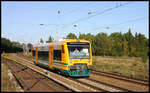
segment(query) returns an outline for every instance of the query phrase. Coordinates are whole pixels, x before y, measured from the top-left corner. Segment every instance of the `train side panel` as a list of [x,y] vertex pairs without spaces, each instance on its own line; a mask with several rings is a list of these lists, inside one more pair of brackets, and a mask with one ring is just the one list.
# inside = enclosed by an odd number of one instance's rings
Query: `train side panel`
[[[32,58],[35,58],[35,64],[41,65],[50,69],[56,70],[63,74],[70,76],[76,77],[81,76],[89,76],[92,70],[91,71],[92,61],[92,51],[90,42],[85,40],[65,40],[67,41],[59,42],[55,42],[48,44],[50,45],[44,46],[38,46],[34,47],[35,51],[32,53],[35,54],[35,57]],[[83,43],[88,44],[89,48],[90,49],[86,49],[91,52],[90,53],[88,52],[90,55],[90,57],[86,58],[72,58],[70,57],[70,53],[72,45],[68,49],[68,42],[70,43],[74,43],[78,46],[81,46],[76,44],[82,43],[82,45],[84,45]],[[46,52],[46,57],[42,55],[45,55]],[[76,47],[75,44],[74,46]]]
[[64,43],[63,42],[59,42],[61,43],[54,44],[54,49],[53,47],[54,51],[53,49],[54,53],[53,51],[54,56],[53,60],[54,59],[53,63],[54,61],[54,66],[53,64],[54,69],[55,69],[61,73],[65,72],[62,70],[67,70],[68,63],[67,65],[66,61],[65,48]]
[[35,49],[35,63],[38,64],[38,46],[36,46]]
[[53,67],[53,60],[54,62],[53,57],[53,45],[52,42],[49,46],[49,68],[52,69]]

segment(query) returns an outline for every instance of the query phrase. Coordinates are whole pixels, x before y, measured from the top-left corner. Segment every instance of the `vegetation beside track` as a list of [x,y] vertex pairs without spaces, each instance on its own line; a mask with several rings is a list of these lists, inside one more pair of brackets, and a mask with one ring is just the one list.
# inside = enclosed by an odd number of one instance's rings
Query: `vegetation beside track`
[[3,53],[2,52],[1,57],[5,57],[9,59],[11,59],[15,61],[17,61],[15,57],[11,56],[16,53]]
[[5,66],[7,65],[3,63],[1,59],[2,64],[1,65],[2,69],[1,67],[1,76],[2,74],[1,79],[1,91],[4,92],[13,92],[11,91],[16,92],[17,92],[21,91],[17,85],[17,84],[14,83],[12,79],[11,80],[9,74],[8,76],[9,71],[8,73],[9,70],[7,66]]
[[32,58],[32,52],[28,52],[30,53],[21,53],[25,56],[29,56],[28,57]]
[[149,78],[149,60],[148,58],[147,62],[142,62],[142,59],[137,57],[119,57],[117,58],[109,57],[93,56],[93,69],[100,71],[102,71],[116,74],[128,76],[141,79],[145,79],[148,80]]

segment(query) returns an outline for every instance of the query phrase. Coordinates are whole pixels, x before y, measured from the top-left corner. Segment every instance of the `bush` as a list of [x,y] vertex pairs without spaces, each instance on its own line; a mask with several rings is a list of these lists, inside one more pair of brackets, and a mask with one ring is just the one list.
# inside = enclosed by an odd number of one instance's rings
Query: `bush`
[[136,61],[132,63],[132,66],[137,66],[137,62]]
[[142,56],[141,55],[142,61],[142,62],[146,63],[147,59],[147,56],[144,52]]

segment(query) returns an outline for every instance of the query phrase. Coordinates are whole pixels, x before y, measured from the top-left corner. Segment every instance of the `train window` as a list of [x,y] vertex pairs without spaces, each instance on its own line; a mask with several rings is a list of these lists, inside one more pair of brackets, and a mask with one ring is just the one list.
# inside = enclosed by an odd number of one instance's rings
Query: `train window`
[[78,58],[76,59],[81,58],[90,58],[90,47],[89,43],[68,43],[67,46],[68,44],[69,58],[75,59],[73,58]]
[[43,60],[48,61],[48,53],[49,55],[48,51],[38,51],[38,58],[39,60]]
[[32,50],[33,61],[34,59],[35,61],[35,50]]
[[54,60],[62,61],[61,60],[61,50],[54,50]]
[[64,53],[64,45],[62,45],[62,53]]

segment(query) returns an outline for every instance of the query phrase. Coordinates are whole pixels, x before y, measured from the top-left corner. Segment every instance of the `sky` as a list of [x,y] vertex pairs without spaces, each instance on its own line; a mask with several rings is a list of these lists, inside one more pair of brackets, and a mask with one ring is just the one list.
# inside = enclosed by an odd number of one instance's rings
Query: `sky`
[[92,1],[2,1],[1,4],[1,8],[2,12],[1,17],[1,37],[4,37],[12,41],[16,41],[22,43],[30,43],[34,44],[39,43],[41,37],[44,41],[47,41],[50,35],[51,36],[56,40],[61,39],[66,36],[70,33],[74,33],[78,37],[80,32],[82,35],[83,33],[87,34],[88,33],[95,35],[102,32],[107,33],[107,35],[109,35],[114,32],[120,32],[123,34],[127,32],[128,32],[129,27],[130,28],[133,35],[137,32],[138,33],[144,34],[148,39],[149,37],[149,2],[147,1]]

